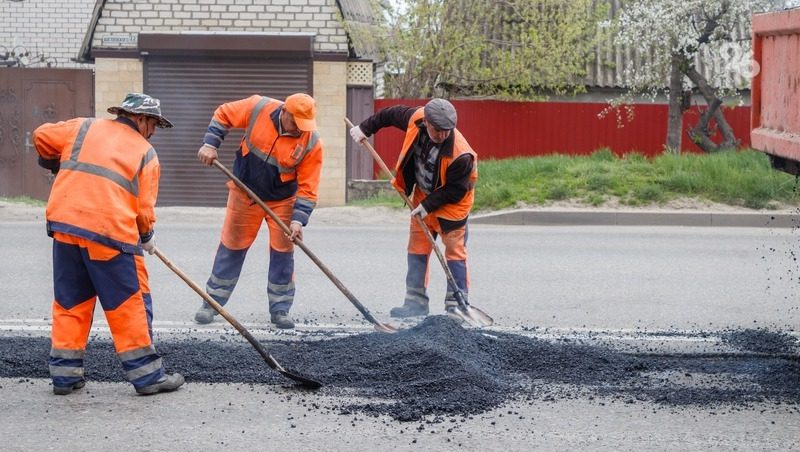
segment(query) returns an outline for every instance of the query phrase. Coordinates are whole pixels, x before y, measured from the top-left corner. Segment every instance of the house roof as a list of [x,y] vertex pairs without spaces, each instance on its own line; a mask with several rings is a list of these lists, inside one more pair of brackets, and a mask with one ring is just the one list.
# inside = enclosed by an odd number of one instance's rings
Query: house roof
[[378,25],[377,16],[381,12],[377,10],[377,4],[368,0],[338,0],[342,15],[348,30],[351,46],[351,57],[376,61],[381,58],[373,36],[381,31]]
[[[79,59],[92,60],[96,51],[119,51],[136,49],[138,33],[181,33],[200,32],[223,33],[268,33],[279,34],[314,33],[313,47],[316,54],[351,55],[349,37],[346,28],[361,29],[370,23],[371,12],[369,0],[309,0],[283,3],[252,0],[174,0],[168,3],[158,0],[141,0],[134,2],[126,0],[97,0],[92,18],[79,53]],[[359,42],[353,44],[352,56],[362,56],[368,53],[365,46]]]

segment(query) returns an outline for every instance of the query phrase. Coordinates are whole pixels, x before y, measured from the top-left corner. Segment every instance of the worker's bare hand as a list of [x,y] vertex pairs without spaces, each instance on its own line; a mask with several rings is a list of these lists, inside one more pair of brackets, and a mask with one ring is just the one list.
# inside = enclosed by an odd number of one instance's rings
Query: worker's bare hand
[[218,159],[218,154],[216,149],[211,146],[204,144],[198,151],[198,158],[204,165],[209,166],[213,165],[214,160]]
[[303,227],[301,223],[297,221],[291,221],[290,226],[291,233],[288,238],[294,242],[296,238],[302,241],[303,237]]

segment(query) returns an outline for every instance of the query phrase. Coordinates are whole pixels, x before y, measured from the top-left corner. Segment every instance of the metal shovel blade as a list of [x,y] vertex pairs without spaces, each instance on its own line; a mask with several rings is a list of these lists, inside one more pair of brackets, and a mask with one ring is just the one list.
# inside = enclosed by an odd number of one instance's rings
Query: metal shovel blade
[[[494,322],[493,318],[478,308],[471,306],[466,299],[463,294],[459,289],[455,290],[454,295],[458,303],[457,309],[452,310],[458,313],[459,316],[464,318],[465,322],[476,327],[480,327],[491,326]],[[454,279],[454,277],[451,282],[456,288]]]
[[[299,383],[303,387],[307,389],[319,389],[322,385],[322,383],[289,371],[284,368],[273,358],[272,360],[275,365],[274,369],[286,377]],[[267,362],[268,366],[270,363],[268,360]]]
[[475,325],[480,327],[491,326],[494,322],[493,318],[481,310],[475,307],[468,306],[466,310],[466,314],[472,321]]
[[471,326],[476,327],[481,327],[478,323],[472,319],[468,312],[459,308],[455,308],[446,310],[446,315],[461,323],[465,323]]
[[379,332],[386,333],[397,333],[402,329],[394,325],[376,321],[373,325],[375,330]]

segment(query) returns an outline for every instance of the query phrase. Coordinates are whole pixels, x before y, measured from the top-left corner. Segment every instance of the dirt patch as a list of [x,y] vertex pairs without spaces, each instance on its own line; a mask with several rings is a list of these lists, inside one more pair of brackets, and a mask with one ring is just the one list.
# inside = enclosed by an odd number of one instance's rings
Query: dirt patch
[[45,205],[37,206],[0,200],[0,221],[45,221]]
[[[662,204],[652,204],[636,206],[625,205],[615,198],[611,197],[605,201],[602,205],[594,206],[575,200],[552,201],[542,205],[534,205],[523,203],[519,203],[509,210],[527,209],[549,211],[574,211],[578,210],[599,211],[642,211],[651,212],[655,211],[682,212],[759,213],[774,213],[797,214],[800,207],[781,203],[772,203],[769,209],[753,209],[745,207],[718,203],[692,198],[678,198]],[[492,211],[481,211],[476,213],[484,214],[493,213]]]

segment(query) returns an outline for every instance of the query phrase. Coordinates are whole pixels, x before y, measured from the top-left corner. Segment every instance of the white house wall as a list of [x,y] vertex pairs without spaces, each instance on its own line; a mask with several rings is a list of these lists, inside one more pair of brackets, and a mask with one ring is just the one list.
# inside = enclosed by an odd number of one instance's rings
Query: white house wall
[[21,1],[3,0],[0,5],[0,67],[12,58],[11,53],[17,56],[29,54],[21,57],[21,63],[16,66],[35,67],[82,68],[87,68],[92,66],[73,61],[77,56],[91,19],[95,0],[25,0]]

